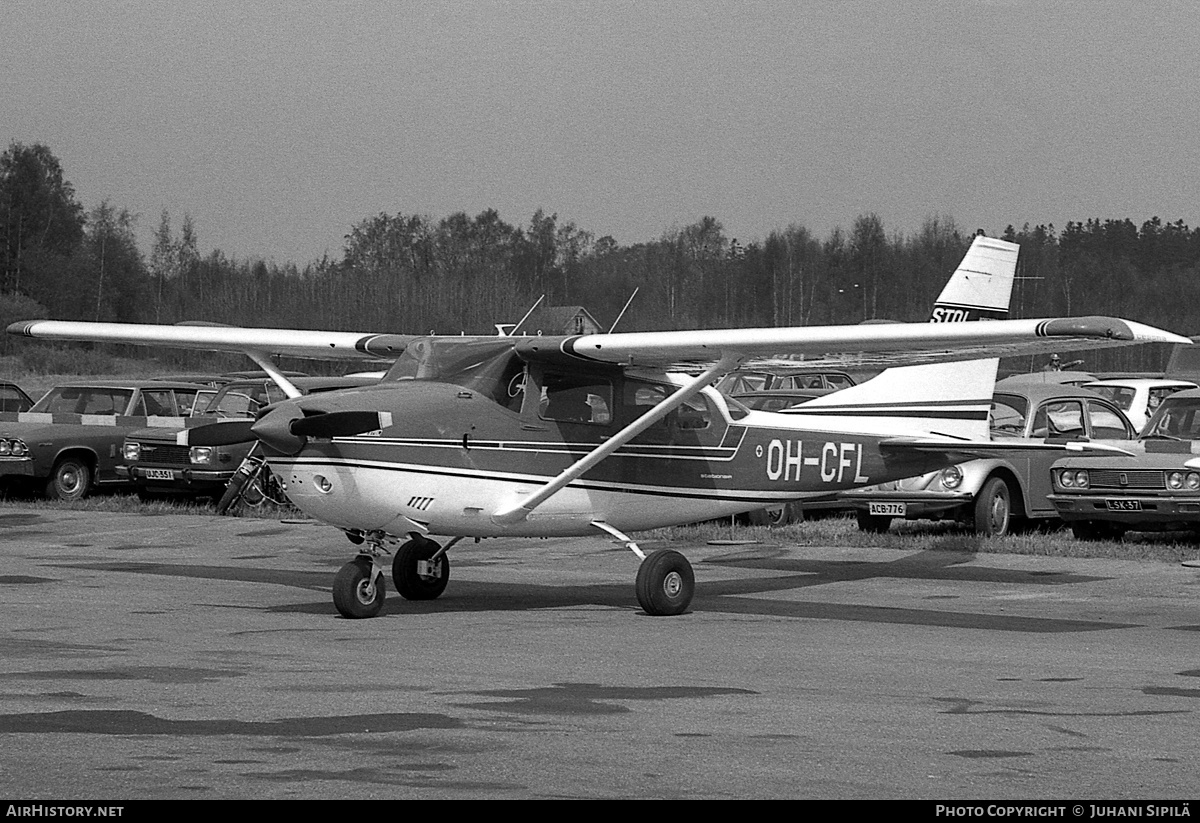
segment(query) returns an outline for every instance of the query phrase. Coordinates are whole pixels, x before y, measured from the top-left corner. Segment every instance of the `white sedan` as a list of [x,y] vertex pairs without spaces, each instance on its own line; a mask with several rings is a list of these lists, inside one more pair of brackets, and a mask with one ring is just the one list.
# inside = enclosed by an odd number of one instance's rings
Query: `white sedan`
[[1084,383],[1082,387],[1100,394],[1113,402],[1120,407],[1136,430],[1140,432],[1149,418],[1158,407],[1162,400],[1178,391],[1197,388],[1197,384],[1189,381],[1155,378],[1115,378]]

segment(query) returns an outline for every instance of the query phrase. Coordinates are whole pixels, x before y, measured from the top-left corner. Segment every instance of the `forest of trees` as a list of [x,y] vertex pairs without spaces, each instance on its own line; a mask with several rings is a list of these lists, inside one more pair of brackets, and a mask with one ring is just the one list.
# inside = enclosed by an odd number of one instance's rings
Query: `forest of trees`
[[[967,248],[974,230],[962,231],[950,217],[930,217],[915,234],[889,233],[876,214],[861,214],[850,228],[819,237],[798,223],[766,233],[765,239],[739,245],[713,216],[662,234],[657,240],[625,246],[538,209],[525,226],[509,224],[495,210],[436,218],[414,214],[378,214],[349,227],[341,258],[280,265],[214,250],[201,254],[197,230],[187,215],[177,222],[164,210],[147,254],[137,247],[133,214],[105,201],[86,211],[49,147],[13,143],[0,158],[0,321],[40,318],[166,323],[201,320],[241,325],[394,332],[491,333],[497,323],[516,322],[543,293],[548,305],[583,305],[602,323],[612,323],[635,288],[640,291],[620,324],[621,331],[849,323],[870,319],[924,320],[937,293]],[[1007,227],[1000,236],[1022,246],[1012,311],[1015,317],[1106,314],[1128,317],[1186,334],[1200,330],[1200,304],[1189,297],[1200,282],[1200,230],[1154,217],[1138,224],[1130,219],[1091,219],[1054,225]],[[1084,355],[1087,368],[1157,368],[1164,353],[1136,349]],[[5,334],[0,355],[18,348]]]

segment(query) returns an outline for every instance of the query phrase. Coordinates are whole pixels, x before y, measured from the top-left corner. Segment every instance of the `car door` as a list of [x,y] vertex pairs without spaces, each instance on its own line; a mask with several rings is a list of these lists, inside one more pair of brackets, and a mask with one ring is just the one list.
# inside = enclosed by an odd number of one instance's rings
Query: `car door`
[[[1083,401],[1079,398],[1053,398],[1043,401],[1035,411],[1032,421],[1031,438],[1047,442],[1085,441],[1089,439],[1089,430]],[[1030,516],[1052,516],[1056,510],[1046,497],[1051,491],[1051,477],[1050,468],[1054,461],[1063,455],[1060,451],[1030,451],[1024,461],[1027,468],[1025,476],[1028,484],[1026,505]]]

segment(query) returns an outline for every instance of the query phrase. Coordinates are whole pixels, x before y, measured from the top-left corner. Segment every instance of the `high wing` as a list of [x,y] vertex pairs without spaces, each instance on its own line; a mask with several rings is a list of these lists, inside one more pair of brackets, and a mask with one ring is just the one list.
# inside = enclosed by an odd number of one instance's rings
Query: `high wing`
[[735,351],[748,363],[770,363],[783,356],[804,356],[804,366],[836,365],[875,368],[1010,356],[1155,342],[1168,343],[1191,343],[1188,338],[1133,321],[1101,316],[1014,320],[968,323],[898,323],[894,324],[632,333],[582,336],[565,340],[563,349],[576,357],[617,364],[667,367],[712,362]]
[[[555,359],[662,368],[694,367],[735,359],[745,365],[783,361],[792,366],[802,356],[806,365],[835,365],[875,368],[1156,342],[1191,344],[1188,338],[1130,320],[1095,316],[1091,317],[1012,320],[970,323],[917,323],[648,332],[563,336],[504,338],[527,360]],[[420,336],[412,335],[230,327],[151,325],[43,320],[18,322],[7,327],[10,334],[48,340],[108,342],[260,354],[277,354],[322,359],[393,359]],[[498,340],[493,335],[474,339]]]
[[187,349],[244,353],[250,351],[317,359],[395,359],[416,336],[292,329],[256,328],[191,324],[163,325],[42,320],[15,322],[7,328],[9,334],[42,339],[65,341],[107,342]]

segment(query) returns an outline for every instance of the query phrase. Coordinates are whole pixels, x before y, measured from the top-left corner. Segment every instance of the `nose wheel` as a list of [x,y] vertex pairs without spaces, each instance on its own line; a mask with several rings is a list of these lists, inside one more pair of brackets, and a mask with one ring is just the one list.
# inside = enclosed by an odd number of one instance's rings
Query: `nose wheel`
[[381,610],[385,599],[386,589],[383,574],[375,569],[375,565],[369,557],[360,556],[341,568],[333,580],[333,600],[338,612],[345,617],[354,619],[375,617]]

